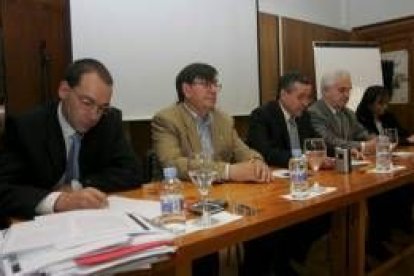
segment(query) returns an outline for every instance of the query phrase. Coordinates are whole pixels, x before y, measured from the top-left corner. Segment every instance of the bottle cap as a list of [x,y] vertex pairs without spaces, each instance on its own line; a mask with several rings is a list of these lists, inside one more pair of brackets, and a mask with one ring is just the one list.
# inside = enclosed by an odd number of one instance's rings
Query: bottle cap
[[164,179],[165,178],[169,178],[167,179],[176,178],[177,174],[177,169],[174,167],[165,167],[167,168],[163,168]]
[[298,158],[302,156],[302,152],[301,149],[292,149],[292,157]]

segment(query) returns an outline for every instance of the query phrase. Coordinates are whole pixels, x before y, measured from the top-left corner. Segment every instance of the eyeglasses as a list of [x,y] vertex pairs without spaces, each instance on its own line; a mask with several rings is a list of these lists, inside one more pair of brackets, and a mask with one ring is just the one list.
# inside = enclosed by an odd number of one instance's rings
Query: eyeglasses
[[77,90],[73,89],[73,94],[76,95],[77,98],[82,105],[88,110],[96,112],[99,116],[104,115],[108,113],[110,109],[110,106],[106,104],[100,105],[96,103],[93,99],[85,95],[82,95],[77,92]]
[[222,84],[217,82],[208,81],[202,80],[196,80],[192,82],[192,85],[199,85],[206,89],[216,88],[219,92],[222,88]]

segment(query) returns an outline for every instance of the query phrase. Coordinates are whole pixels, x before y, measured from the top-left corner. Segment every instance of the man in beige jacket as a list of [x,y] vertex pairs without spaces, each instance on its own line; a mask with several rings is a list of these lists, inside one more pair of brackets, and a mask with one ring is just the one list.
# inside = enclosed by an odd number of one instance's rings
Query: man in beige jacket
[[187,66],[179,73],[176,79],[176,87],[179,99],[177,103],[158,112],[154,117],[152,123],[152,138],[155,151],[161,163],[176,166],[179,172],[180,177],[187,178],[187,167],[188,157],[195,153],[206,152],[212,155],[221,180],[263,182],[269,182],[271,175],[268,166],[264,163],[261,155],[244,144],[237,134],[234,125],[233,119],[215,107],[218,94],[221,89],[221,85],[217,78],[217,69],[207,64],[195,63]]

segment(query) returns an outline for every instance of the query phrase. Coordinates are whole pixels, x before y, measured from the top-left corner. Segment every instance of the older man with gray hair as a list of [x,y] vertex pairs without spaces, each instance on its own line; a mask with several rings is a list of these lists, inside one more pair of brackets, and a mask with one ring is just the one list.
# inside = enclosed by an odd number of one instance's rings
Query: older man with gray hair
[[[351,148],[354,154],[358,157],[363,157],[362,152],[375,152],[376,139],[367,132],[362,125],[359,124],[353,111],[346,107],[352,86],[351,79],[349,72],[342,70],[338,70],[324,75],[321,80],[321,86],[322,98],[314,103],[309,109],[311,117],[311,122],[316,132],[323,137],[328,146],[332,149],[337,146]],[[411,201],[407,201],[406,196],[407,192],[402,187],[390,191],[370,198],[368,202],[369,224],[369,229],[367,245],[367,253],[378,260],[382,261],[390,257],[390,252],[384,247],[383,242],[389,240],[392,227],[405,223],[404,219],[395,216],[396,213],[401,214],[409,214],[410,206]],[[389,206],[393,206],[391,213],[389,210]]]
[[309,109],[311,117],[311,122],[316,132],[324,139],[327,144],[329,149],[332,150],[337,146],[342,147],[351,148],[354,154],[361,157],[363,152],[373,152],[375,149],[375,137],[369,135],[367,131],[357,120],[354,112],[345,106],[349,102],[350,93],[352,86],[351,77],[349,72],[344,70],[337,70],[323,75],[321,82],[321,86],[322,98],[314,103]]

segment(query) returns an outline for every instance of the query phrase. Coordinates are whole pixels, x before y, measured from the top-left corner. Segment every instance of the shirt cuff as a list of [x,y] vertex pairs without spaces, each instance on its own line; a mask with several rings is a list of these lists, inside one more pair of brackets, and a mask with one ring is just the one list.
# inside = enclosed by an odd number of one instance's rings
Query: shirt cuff
[[81,183],[77,180],[75,179],[71,181],[71,187],[73,191],[78,191],[82,189],[83,189],[83,187],[82,183]]
[[230,164],[228,163],[225,164],[224,176],[224,180],[229,180],[230,174]]
[[35,211],[37,214],[42,215],[50,214],[54,213],[54,207],[56,202],[58,198],[61,194],[61,192],[52,192],[49,194],[36,206]]

